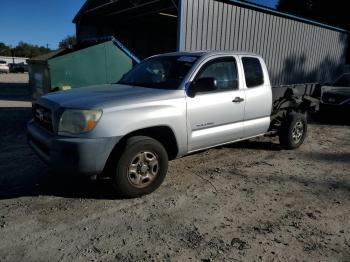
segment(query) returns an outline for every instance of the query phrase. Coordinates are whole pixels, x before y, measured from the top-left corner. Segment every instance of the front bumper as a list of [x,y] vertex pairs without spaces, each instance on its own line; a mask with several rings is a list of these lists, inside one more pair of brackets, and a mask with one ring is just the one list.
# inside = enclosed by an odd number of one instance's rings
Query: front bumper
[[28,143],[33,150],[54,172],[58,173],[81,174],[89,176],[98,175],[102,173],[108,158],[114,147],[118,142],[121,139],[117,137],[105,138],[87,138],[67,137],[51,134],[32,120],[27,123],[28,137]]

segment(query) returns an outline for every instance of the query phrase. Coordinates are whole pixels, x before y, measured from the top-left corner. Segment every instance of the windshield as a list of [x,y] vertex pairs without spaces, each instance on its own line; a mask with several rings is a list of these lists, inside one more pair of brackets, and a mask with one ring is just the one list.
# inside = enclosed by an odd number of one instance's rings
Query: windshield
[[350,87],[350,74],[345,74],[341,76],[334,82],[333,86],[344,87]]
[[152,88],[167,89],[177,89],[183,80],[186,75],[189,71],[198,58],[199,57],[193,56],[161,56],[157,57],[151,58],[139,64],[132,69],[125,75],[122,78],[117,84],[121,84],[139,86]]

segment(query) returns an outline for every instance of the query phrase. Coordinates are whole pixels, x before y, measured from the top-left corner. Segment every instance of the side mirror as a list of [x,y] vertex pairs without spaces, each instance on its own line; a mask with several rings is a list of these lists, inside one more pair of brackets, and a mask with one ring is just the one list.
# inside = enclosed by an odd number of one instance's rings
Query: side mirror
[[201,92],[206,92],[213,91],[217,90],[217,81],[215,78],[209,77],[203,77],[205,78],[200,78],[192,82],[189,88],[189,95],[190,97],[194,97],[196,93]]

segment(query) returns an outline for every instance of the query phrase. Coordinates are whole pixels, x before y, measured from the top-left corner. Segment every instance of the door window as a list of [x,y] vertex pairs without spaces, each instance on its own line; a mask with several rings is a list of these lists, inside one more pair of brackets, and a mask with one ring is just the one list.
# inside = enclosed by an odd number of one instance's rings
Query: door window
[[199,73],[195,79],[206,78],[215,78],[217,82],[217,91],[225,91],[238,89],[238,76],[237,71],[236,62],[234,58],[222,58],[218,59],[215,59],[211,61],[204,65]]

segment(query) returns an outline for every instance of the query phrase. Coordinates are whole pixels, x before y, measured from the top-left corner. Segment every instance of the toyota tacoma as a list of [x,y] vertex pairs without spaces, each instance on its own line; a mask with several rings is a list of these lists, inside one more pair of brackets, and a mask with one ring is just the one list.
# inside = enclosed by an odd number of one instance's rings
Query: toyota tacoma
[[307,130],[306,111],[316,104],[305,87],[301,93],[295,88],[271,87],[268,71],[262,57],[251,53],[229,52],[177,52],[150,57],[137,65],[122,77],[118,83],[80,88],[47,94],[33,103],[33,119],[28,122],[28,142],[37,155],[49,165],[54,172],[80,174],[94,178],[110,178],[115,189],[126,197],[136,197],[152,192],[160,186],[166,175],[169,161],[197,151],[268,134],[279,135],[280,146],[285,149],[295,149],[303,143]]

